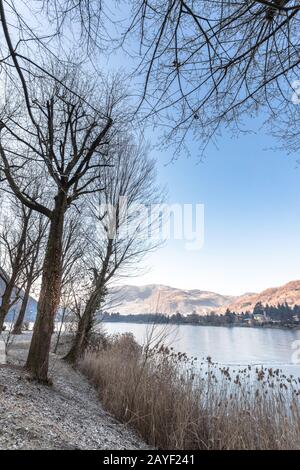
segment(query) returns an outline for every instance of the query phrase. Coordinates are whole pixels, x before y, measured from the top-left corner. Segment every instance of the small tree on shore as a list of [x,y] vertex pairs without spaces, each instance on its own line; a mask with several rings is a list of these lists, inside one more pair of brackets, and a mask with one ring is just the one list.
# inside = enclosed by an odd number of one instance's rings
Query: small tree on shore
[[162,202],[163,192],[157,187],[154,161],[148,157],[146,148],[140,143],[136,144],[132,136],[128,136],[120,141],[116,148],[112,149],[113,157],[111,167],[106,167],[102,173],[103,191],[94,195],[89,204],[91,223],[91,230],[86,233],[87,240],[90,248],[90,254],[86,258],[87,270],[93,273],[90,295],[78,324],[78,330],[72,346],[66,357],[68,361],[74,363],[81,357],[88,343],[89,335],[94,323],[95,317],[105,297],[109,284],[125,271],[128,276],[134,268],[137,273],[137,264],[146,253],[158,247],[161,243],[154,235],[156,221],[155,217],[147,219],[147,212],[151,204]]
[[85,275],[86,275],[83,260],[86,249],[88,249],[83,233],[84,216],[85,212],[82,207],[79,214],[77,211],[70,211],[67,215],[63,246],[62,267],[62,278],[60,304],[57,319],[59,325],[54,352],[57,352],[61,336],[65,330],[66,322],[70,324],[74,332],[76,322],[78,322],[78,311],[80,311],[79,302],[79,298],[83,290]]

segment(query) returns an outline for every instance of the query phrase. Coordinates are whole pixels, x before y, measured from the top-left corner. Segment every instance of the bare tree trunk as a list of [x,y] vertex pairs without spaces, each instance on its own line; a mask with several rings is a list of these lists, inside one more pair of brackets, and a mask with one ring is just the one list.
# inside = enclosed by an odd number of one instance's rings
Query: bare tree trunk
[[22,333],[22,328],[26,311],[30,294],[30,292],[32,284],[32,280],[30,278],[27,283],[20,310],[12,332],[12,334],[18,335]]
[[0,310],[0,332],[2,331],[4,322],[7,315],[11,306],[11,302],[10,301],[11,297],[14,287],[14,279],[11,279],[7,284],[4,292],[2,296],[2,298]]
[[58,348],[61,335],[62,329],[67,308],[65,306],[63,309],[61,321],[56,343],[55,347],[53,351],[55,353],[57,353]]
[[18,241],[18,247],[16,255],[12,267],[12,274],[9,280],[6,284],[5,290],[2,296],[0,311],[0,332],[2,331],[5,318],[8,313],[11,306],[11,298],[18,276],[20,272],[24,254],[24,247],[26,240],[27,232],[31,211],[27,214],[23,212],[24,221],[20,238]]
[[0,310],[0,332],[2,331],[4,323],[5,318],[9,310],[10,304],[10,299],[12,291],[12,289],[8,289],[8,286],[7,286],[4,293],[3,293],[1,305]]
[[37,316],[34,328],[28,356],[26,366],[32,374],[34,378],[42,382],[48,382],[48,376],[49,354],[54,325],[54,321],[60,299],[61,280],[62,270],[62,244],[64,220],[67,204],[67,198],[64,192],[60,192],[55,199],[55,206],[50,223],[50,227],[43,269],[42,283],[41,288],[37,311]]
[[110,238],[107,248],[106,255],[102,265],[100,275],[95,278],[95,287],[87,303],[83,314],[79,322],[77,332],[71,348],[69,352],[64,359],[73,364],[75,364],[83,354],[87,346],[90,332],[93,325],[94,316],[99,308],[102,299],[104,295],[105,281],[107,273],[110,257],[112,253],[113,240]]
[[93,320],[95,312],[96,312],[102,297],[102,291],[96,288],[92,294],[87,304],[83,314],[79,321],[78,327],[74,341],[70,350],[64,358],[67,361],[75,365],[83,354],[88,344],[89,335],[93,324]]

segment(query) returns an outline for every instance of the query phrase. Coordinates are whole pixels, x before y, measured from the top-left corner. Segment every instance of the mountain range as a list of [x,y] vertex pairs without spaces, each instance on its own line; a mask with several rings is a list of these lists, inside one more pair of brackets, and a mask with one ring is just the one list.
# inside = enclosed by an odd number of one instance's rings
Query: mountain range
[[234,297],[197,289],[187,290],[156,284],[149,284],[151,285],[139,286],[126,285],[111,289],[109,302],[113,305],[106,310],[117,312],[124,314],[138,314],[155,313],[157,312],[169,315],[178,311],[183,314],[195,312],[198,314],[205,314],[220,308],[233,302]]
[[225,306],[225,305],[219,310],[222,314],[228,307],[231,311],[235,311],[236,313],[244,311],[252,311],[256,303],[260,302],[264,305],[268,304],[275,306],[279,303],[281,304],[286,302],[289,306],[300,305],[300,280],[295,280],[288,283],[282,286],[270,288],[264,290],[260,293],[255,293],[245,294],[237,297],[230,303]]
[[107,310],[127,314],[163,313],[169,315],[178,312],[182,314],[186,314],[195,312],[200,315],[204,315],[213,311],[217,313],[224,313],[227,308],[237,313],[244,311],[252,311],[257,302],[264,304],[275,305],[286,302],[291,306],[296,304],[300,305],[300,280],[296,280],[279,287],[269,288],[259,293],[247,293],[240,296],[221,295],[217,293],[195,289],[191,290],[186,290],[163,285],[153,284],[142,286],[136,286],[126,285],[112,289],[110,300],[111,305]]
[[[113,312],[118,312],[121,314],[134,314],[161,313],[169,315],[179,312],[182,314],[196,313],[200,315],[204,315],[213,311],[217,313],[224,313],[227,308],[237,313],[244,311],[252,311],[256,303],[260,302],[263,304],[275,305],[286,302],[291,306],[296,304],[300,305],[300,280],[294,280],[282,286],[269,288],[259,293],[248,293],[238,296],[223,295],[213,292],[196,289],[188,290],[157,284],[151,284],[142,286],[126,285],[115,287],[111,289],[107,306],[107,310]],[[37,303],[35,299],[31,297],[28,305],[26,317],[26,321],[34,321],[36,315]],[[11,320],[16,314],[20,305],[20,301],[14,305],[7,320]],[[4,283],[0,276],[0,296],[3,291]]]

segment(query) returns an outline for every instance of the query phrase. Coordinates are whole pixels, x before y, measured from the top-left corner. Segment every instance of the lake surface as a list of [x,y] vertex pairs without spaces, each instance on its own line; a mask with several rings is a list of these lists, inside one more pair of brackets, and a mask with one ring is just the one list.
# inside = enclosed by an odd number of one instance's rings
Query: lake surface
[[[266,328],[220,327],[208,326],[180,325],[172,328],[167,342],[177,350],[185,352],[190,356],[197,357],[199,361],[203,358],[210,356],[214,362],[224,365],[232,366],[239,365],[264,365],[270,367],[279,367],[286,373],[300,377],[300,364],[294,362],[300,359],[300,330],[294,330]],[[144,343],[149,327],[145,324],[104,322],[103,325],[108,334],[132,332],[139,343]],[[164,325],[158,325],[157,329],[163,329]]]

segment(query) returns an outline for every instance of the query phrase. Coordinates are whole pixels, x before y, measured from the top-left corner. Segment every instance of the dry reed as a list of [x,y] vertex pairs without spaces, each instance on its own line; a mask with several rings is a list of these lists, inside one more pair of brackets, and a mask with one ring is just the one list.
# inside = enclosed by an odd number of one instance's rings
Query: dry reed
[[131,424],[149,444],[162,449],[300,449],[299,390],[299,380],[292,376],[286,376],[279,370],[252,367],[234,368],[220,367],[208,358],[200,364],[193,358],[188,358],[185,353],[176,352],[171,348],[157,345],[151,349],[139,347],[130,333],[106,338],[102,346],[87,352],[80,364],[80,370],[90,379],[97,389],[104,407],[121,421]]

